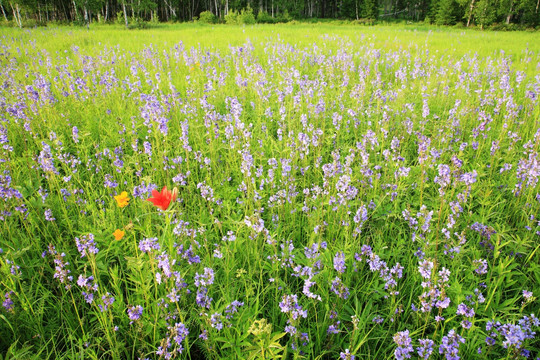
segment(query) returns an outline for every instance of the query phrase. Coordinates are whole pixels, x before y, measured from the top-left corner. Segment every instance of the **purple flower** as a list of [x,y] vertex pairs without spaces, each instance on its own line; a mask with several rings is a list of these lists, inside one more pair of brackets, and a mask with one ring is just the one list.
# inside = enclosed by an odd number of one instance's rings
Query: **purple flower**
[[214,299],[210,298],[207,294],[208,292],[208,288],[202,287],[197,290],[196,297],[196,302],[198,306],[209,309],[212,301]]
[[328,327],[327,331],[327,334],[337,334],[341,331],[339,329],[340,321],[338,321],[334,324],[332,324]]
[[522,292],[523,296],[524,297],[526,301],[528,301],[532,298],[533,294],[532,292],[527,290],[523,290]]
[[298,304],[297,295],[284,295],[281,302],[279,304],[281,312],[289,314],[292,320],[296,320],[301,317],[306,318],[307,316],[307,311],[302,309],[302,307]]
[[444,336],[442,340],[441,344],[439,348],[439,353],[444,355],[447,360],[456,360],[460,359],[459,354],[459,349],[460,343],[465,343],[465,339],[462,337],[453,329],[449,331],[448,335]]
[[90,233],[91,234],[81,236],[81,238],[75,238],[76,245],[78,250],[81,255],[81,258],[87,255],[92,254],[97,254],[99,250],[97,248],[94,241],[94,235]]
[[219,331],[223,328],[222,315],[223,314],[215,312],[217,313],[212,314],[210,318],[211,326]]
[[465,329],[470,329],[472,325],[472,323],[471,322],[467,320],[463,320],[461,323],[461,326]]
[[420,345],[417,349],[417,353],[419,357],[425,360],[429,358],[433,351],[434,342],[432,340],[428,339],[420,339],[419,341]]
[[478,267],[474,270],[477,274],[482,275],[487,273],[488,271],[488,264],[486,260],[482,259],[475,259],[472,263]]
[[347,299],[349,295],[349,289],[344,285],[339,277],[337,277],[332,281],[331,290],[332,291],[341,298],[343,299]]
[[462,315],[471,318],[469,317],[474,317],[475,313],[474,309],[470,307],[469,307],[463,303],[460,303],[457,308],[457,310],[456,314],[458,315]]
[[340,359],[345,360],[354,360],[355,358],[355,356],[354,355],[350,353],[349,349],[345,349],[345,352],[340,352]]
[[42,150],[38,158],[38,161],[43,171],[47,173],[51,173],[58,174],[58,172],[54,165],[54,158],[52,154],[50,146],[44,142],[42,142]]
[[344,272],[346,269],[345,261],[345,257],[344,252],[337,252],[333,260],[334,269],[340,273],[344,273]]
[[[174,358],[177,354],[181,354],[184,349],[182,344],[189,334],[187,327],[182,323],[177,323],[173,326],[169,326],[167,327],[169,335],[161,341],[161,346],[159,346],[156,352],[157,355],[166,359],[170,359]],[[174,341],[175,345],[172,345]]]
[[73,126],[72,131],[72,138],[75,143],[78,143],[79,141],[78,137],[79,131],[77,127],[75,126]]
[[157,238],[145,238],[139,242],[139,247],[140,251],[144,253],[148,253],[152,251],[153,250],[159,250],[160,246]]
[[398,345],[394,353],[396,360],[400,360],[408,358],[412,358],[410,354],[414,351],[412,344],[412,340],[409,335],[409,329],[401,332],[396,333],[393,337],[394,342]]
[[424,279],[430,279],[432,270],[434,265],[433,262],[426,260],[420,261],[418,269],[421,275]]
[[451,176],[451,171],[449,166],[444,164],[439,164],[438,169],[438,174],[439,175],[434,178],[434,182],[440,185],[440,187],[439,192],[441,196],[445,194],[443,189],[447,187],[450,183],[451,181],[450,174]]
[[11,298],[11,296],[13,293],[13,291],[9,291],[4,294],[4,300],[2,304],[6,311],[10,312],[14,312],[13,307],[14,307],[14,303]]
[[157,185],[155,184],[149,183],[147,186],[143,180],[140,185],[134,187],[132,193],[134,198],[135,197],[144,200],[148,199],[151,195],[152,191],[158,189]]
[[110,295],[111,294],[107,292],[106,294],[102,296],[103,305],[98,305],[102,313],[108,310],[109,306],[110,306],[114,303],[115,299],[115,298]]
[[244,303],[236,300],[233,301],[233,302],[226,307],[224,312],[227,314],[226,317],[227,319],[231,319],[233,315],[234,314],[238,312],[238,308],[244,306]]
[[139,320],[142,315],[143,311],[143,307],[140,305],[136,305],[138,306],[129,306],[127,310],[128,316],[131,321],[130,320],[130,324],[131,324],[135,321]]
[[82,292],[86,302],[90,304],[93,302],[94,298],[94,292],[96,292],[98,288],[98,286],[96,282],[92,283],[94,279],[93,276],[86,278],[81,274],[78,279],[77,281],[77,285],[86,290]]
[[287,325],[284,330],[287,333],[291,336],[294,336],[297,332],[297,328],[291,325]]
[[73,277],[69,275],[71,270],[65,268],[69,265],[69,262],[64,261],[65,253],[58,254],[53,245],[49,245],[48,253],[52,256],[54,256],[55,272],[52,278],[58,279],[61,283],[66,284],[65,287],[68,291],[71,287],[70,283],[73,279]]
[[52,210],[50,209],[46,209],[48,210],[45,210],[44,214],[46,221],[54,221],[56,220],[53,216]]
[[214,272],[212,268],[204,268],[204,273],[202,274],[196,273],[195,278],[195,286],[198,287],[212,285],[214,281]]

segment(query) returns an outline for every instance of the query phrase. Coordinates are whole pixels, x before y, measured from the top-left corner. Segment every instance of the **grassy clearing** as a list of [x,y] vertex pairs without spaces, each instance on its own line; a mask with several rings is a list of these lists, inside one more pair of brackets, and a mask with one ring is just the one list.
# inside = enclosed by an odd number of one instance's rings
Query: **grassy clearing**
[[[489,33],[418,27],[252,26],[198,26],[184,24],[131,32],[112,27],[42,29],[19,31],[7,28],[1,41],[1,184],[0,291],[4,301],[0,316],[0,351],[24,358],[333,358],[452,358],[456,353],[466,359],[535,357],[540,343],[533,331],[537,330],[539,266],[538,177],[540,54],[538,35],[529,33]],[[157,192],[166,186],[179,192]]]

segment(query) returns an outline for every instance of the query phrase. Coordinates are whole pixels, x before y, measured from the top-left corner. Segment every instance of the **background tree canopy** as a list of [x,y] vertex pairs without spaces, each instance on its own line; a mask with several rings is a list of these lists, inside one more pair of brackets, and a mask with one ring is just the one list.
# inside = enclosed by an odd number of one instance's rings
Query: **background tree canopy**
[[230,21],[231,17],[236,19],[236,14],[243,14],[247,22],[251,21],[251,13],[257,22],[266,23],[285,22],[295,19],[306,19],[389,20],[398,19],[410,21],[423,21],[439,25],[449,25],[462,24],[466,26],[476,25],[482,28],[495,24],[510,26],[515,25],[531,27],[540,25],[540,0],[0,0],[2,14],[5,21],[11,21],[17,26],[22,26],[27,21],[42,24],[52,21],[75,22],[86,25],[93,21],[104,22],[116,21],[127,26],[143,23],[147,21],[189,21],[198,19],[202,22],[217,22],[238,23],[238,20]]

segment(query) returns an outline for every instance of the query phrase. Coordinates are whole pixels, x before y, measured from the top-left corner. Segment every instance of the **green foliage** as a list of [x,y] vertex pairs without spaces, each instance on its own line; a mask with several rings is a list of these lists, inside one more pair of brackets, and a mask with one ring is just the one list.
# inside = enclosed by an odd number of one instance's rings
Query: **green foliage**
[[264,11],[259,11],[259,12],[257,15],[256,21],[259,23],[267,24],[271,24],[276,23],[276,19],[271,16],[268,12]]
[[[179,331],[173,325],[181,322],[190,330],[176,359],[340,359],[347,348],[358,359],[388,359],[396,349],[394,334],[408,329],[415,349],[420,339],[431,338],[438,345],[452,327],[467,339],[458,352],[462,359],[514,358],[514,350],[504,348],[502,334],[494,347],[485,348],[486,320],[517,324],[524,314],[539,313],[540,258],[536,172],[540,138],[537,132],[540,109],[534,95],[540,48],[536,33],[491,33],[399,23],[390,26],[358,27],[375,20],[314,19],[314,24],[294,20],[288,25],[237,27],[169,24],[131,34],[120,28],[96,25],[92,31],[75,27],[26,30],[4,28],[6,56],[0,59],[8,87],[0,89],[4,119],[1,123],[0,288],[0,305],[0,359],[158,359],[157,349]],[[451,280],[441,288],[452,299],[448,307],[425,312],[415,311],[428,287],[444,285],[439,270],[449,270]],[[178,197],[165,212],[152,206],[149,187],[178,187]],[[472,328],[463,330],[456,306],[464,301],[475,309]],[[78,240],[93,233],[98,252],[81,256]],[[284,295],[298,295],[294,310],[306,310],[305,315],[283,310]],[[80,276],[93,278],[97,286],[92,303],[87,301],[88,286],[78,282]],[[434,262],[431,280],[423,278],[417,270],[422,259]],[[195,285],[208,268],[214,269],[212,285]],[[399,272],[398,262],[403,269],[392,294],[385,281]],[[145,250],[140,241],[154,238],[161,248]],[[485,275],[474,272],[478,258],[488,262]],[[142,317],[132,320],[128,314],[137,304],[143,307]],[[122,208],[115,197],[125,190],[130,201]],[[441,165],[449,165],[449,182],[443,186]],[[528,349],[537,349],[538,337],[522,341]],[[214,300],[206,307],[196,302],[206,295]],[[232,313],[230,306],[235,299],[245,303]],[[534,296],[526,301],[521,290],[533,290]],[[487,226],[483,231],[472,230],[476,221]],[[368,244],[374,252],[358,260]],[[116,300],[103,310],[108,294]],[[61,281],[61,268],[73,279]],[[339,334],[328,334],[329,326],[337,326]],[[335,259],[343,252],[344,268]],[[309,279],[311,297],[303,291]],[[356,214],[365,205],[367,216]],[[58,172],[44,169],[52,163]],[[116,241],[116,230],[125,234]],[[486,299],[481,303],[476,288]]]
[[240,14],[238,15],[237,20],[238,24],[242,24],[251,25],[256,23],[255,17],[253,13],[253,9],[252,8],[248,6],[247,8],[241,10]]
[[257,23],[254,15],[253,11],[250,7],[246,7],[248,8],[243,9],[239,12],[232,10],[224,17],[226,24],[233,25],[242,25],[244,24],[249,25]]
[[287,23],[293,19],[291,15],[289,14],[288,10],[285,10],[279,14],[276,18],[276,22],[281,23]]
[[150,27],[150,23],[144,20],[143,18],[139,17],[132,17],[130,20],[130,29],[147,29]]
[[199,23],[208,24],[215,24],[217,19],[216,20],[216,16],[210,11],[205,11],[201,13],[200,13],[198,21]]
[[157,8],[157,3],[153,0],[138,0],[133,2],[133,8],[135,12],[141,16],[142,13],[151,12],[156,10]]
[[227,13],[224,17],[225,21],[226,24],[231,25],[235,25],[239,24],[238,21],[239,14],[234,10],[229,10],[228,15]]
[[436,25],[453,25],[455,21],[454,10],[456,4],[454,0],[440,0],[435,20]]
[[120,11],[116,13],[115,23],[118,25],[125,25],[125,20],[123,11]]
[[378,0],[366,0],[363,2],[362,11],[362,17],[364,18],[376,20],[378,18],[379,12],[379,4]]
[[482,29],[485,27],[490,25],[496,21],[496,10],[493,6],[493,0],[479,0],[474,10],[474,17],[476,22]]
[[159,18],[157,12],[157,10],[154,10],[152,13],[152,15],[150,23],[154,26],[158,25],[159,23]]
[[361,19],[351,21],[351,24],[356,25],[367,25],[371,26],[375,24],[376,23],[374,19],[363,18],[359,18]]

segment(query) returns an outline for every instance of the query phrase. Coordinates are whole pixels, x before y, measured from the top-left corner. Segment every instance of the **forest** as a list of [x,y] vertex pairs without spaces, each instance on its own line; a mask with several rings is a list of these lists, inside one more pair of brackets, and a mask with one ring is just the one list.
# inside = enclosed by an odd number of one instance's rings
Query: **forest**
[[540,0],[38,0],[0,0],[0,5],[4,24],[21,27],[43,26],[52,23],[62,24],[67,23],[87,26],[91,23],[116,23],[131,27],[142,27],[152,23],[197,21],[205,23],[251,24],[256,23],[285,23],[293,20],[314,21],[324,21],[328,19],[348,20],[362,24],[371,24],[377,21],[393,21],[424,22],[430,24],[485,28],[489,26],[496,30],[534,28],[540,25]]

